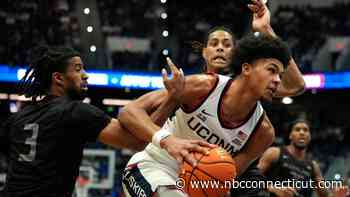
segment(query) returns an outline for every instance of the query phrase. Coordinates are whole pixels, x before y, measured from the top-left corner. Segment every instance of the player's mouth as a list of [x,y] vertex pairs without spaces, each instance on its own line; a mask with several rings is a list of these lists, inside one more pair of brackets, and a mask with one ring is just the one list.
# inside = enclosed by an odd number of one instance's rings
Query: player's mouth
[[83,83],[82,85],[81,83],[81,88],[82,90],[87,91],[88,89],[88,84],[87,83]]
[[306,143],[306,138],[302,137],[303,138],[299,138],[298,141],[300,143]]
[[270,95],[271,94],[273,96],[274,96],[277,90],[277,88],[270,87],[268,88],[267,89]]
[[223,64],[227,62],[226,58],[222,56],[215,56],[213,59],[213,60],[215,63],[219,63]]

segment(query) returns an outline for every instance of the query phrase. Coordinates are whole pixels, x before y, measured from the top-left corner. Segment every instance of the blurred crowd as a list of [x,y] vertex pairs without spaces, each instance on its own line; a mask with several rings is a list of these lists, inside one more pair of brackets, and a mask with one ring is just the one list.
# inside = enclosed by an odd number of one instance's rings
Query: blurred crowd
[[[297,62],[301,65],[304,72],[314,72],[327,70],[327,69],[318,68],[313,61],[318,58],[317,56],[329,37],[344,36],[350,36],[350,16],[348,12],[350,9],[350,2],[344,2],[334,4],[332,7],[314,7],[310,5],[306,6],[279,6],[272,18],[272,25],[275,30],[283,39],[287,41]],[[339,54],[332,54],[331,65],[323,65],[328,67],[335,66],[337,58]],[[329,68],[328,70],[335,71],[337,70],[334,68]],[[344,48],[347,46],[339,46]]]
[[0,44],[0,64],[19,65],[24,65],[28,64],[28,53],[30,49],[38,44],[59,45],[71,46],[79,49],[80,44],[79,33],[80,25],[78,19],[73,15],[74,1],[49,1],[29,0],[25,1],[15,0],[7,0],[7,6],[1,7],[0,10],[0,23],[3,30],[1,33],[1,39],[5,39]]
[[[215,4],[210,1],[202,1],[196,4],[190,4],[185,1],[169,1],[163,5],[159,0],[146,1],[121,1],[105,0],[96,2],[103,40],[113,36],[146,39],[150,44],[148,51],[134,52],[126,50],[118,51],[105,51],[105,57],[110,59],[111,68],[126,70],[144,70],[158,71],[164,63],[164,56],[169,55],[188,72],[196,72],[203,63],[198,52],[192,48],[190,42],[195,41],[202,42],[206,32],[213,26],[224,25],[230,27],[239,39],[245,32],[249,31],[251,16],[249,11],[246,7],[245,1],[233,1],[225,0]],[[0,63],[14,65],[25,65],[28,61],[28,49],[38,44],[62,45],[71,46],[79,50],[83,41],[80,38],[82,28],[77,16],[75,5],[77,0],[66,0],[44,1],[34,0],[22,1],[16,0],[8,1],[8,7],[0,7],[0,23],[6,31],[1,31],[0,54]],[[331,51],[326,56],[321,50],[326,45],[328,38],[350,36],[350,16],[348,12],[350,8],[350,2],[345,1],[341,3],[336,3],[329,7],[301,6],[286,6],[280,5],[273,13],[271,23],[277,34],[287,41],[297,62],[301,65],[302,71],[306,73],[322,71],[338,71],[350,69],[342,63],[336,66],[340,52]],[[338,49],[350,50],[350,41],[337,44]],[[320,67],[317,63],[320,58],[325,63]],[[167,37],[161,36],[164,30],[168,31]],[[350,55],[344,58],[350,62]],[[168,50],[165,54],[164,49]],[[329,58],[324,60],[325,56]]]

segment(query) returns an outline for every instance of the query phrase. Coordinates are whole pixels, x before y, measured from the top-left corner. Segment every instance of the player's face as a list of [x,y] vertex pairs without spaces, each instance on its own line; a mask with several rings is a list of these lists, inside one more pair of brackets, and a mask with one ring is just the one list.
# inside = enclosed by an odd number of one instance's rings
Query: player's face
[[251,79],[253,88],[259,97],[260,97],[264,100],[271,101],[275,94],[281,82],[281,76],[284,71],[283,65],[279,60],[272,58],[263,58],[257,60],[253,63]]
[[233,39],[232,35],[231,34],[227,32],[222,30],[219,30],[214,32],[209,35],[207,44],[203,51],[202,55],[205,60],[208,67],[208,69],[213,70],[217,70],[216,71],[221,69],[226,68],[230,65],[232,58],[232,54],[234,46]]
[[307,147],[310,142],[311,138],[309,125],[307,123],[303,122],[298,122],[300,123],[296,123],[293,127],[289,137],[291,141],[291,144],[295,146],[296,148],[303,149],[307,148]]
[[76,56],[71,58],[70,58],[68,62],[68,66],[66,71],[64,74],[64,88],[66,93],[75,98],[77,98],[81,99],[85,97],[88,89],[88,81],[87,83],[88,76],[85,71],[83,63],[80,57]]

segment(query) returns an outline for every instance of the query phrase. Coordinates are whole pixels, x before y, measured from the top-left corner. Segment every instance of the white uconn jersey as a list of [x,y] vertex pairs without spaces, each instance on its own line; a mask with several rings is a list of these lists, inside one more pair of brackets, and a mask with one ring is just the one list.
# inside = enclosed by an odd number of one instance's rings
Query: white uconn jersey
[[179,109],[176,113],[176,119],[174,122],[175,126],[174,135],[182,138],[191,139],[202,139],[212,144],[216,144],[223,148],[233,156],[238,151],[245,145],[251,135],[262,119],[264,111],[259,101],[254,109],[243,123],[234,128],[225,127],[221,119],[220,114],[222,110],[222,100],[225,93],[229,87],[232,81],[231,78],[220,75],[216,75],[219,76],[218,82],[214,90],[209,94],[207,98],[198,108],[191,112],[186,113],[183,109]]
[[[223,148],[233,156],[245,145],[255,129],[258,127],[263,118],[264,111],[259,101],[252,112],[251,112],[246,121],[234,128],[228,128],[224,126],[220,118],[222,98],[232,82],[231,78],[217,74],[218,80],[215,86],[206,98],[198,108],[190,112],[186,112],[181,108],[176,111],[176,116],[172,120],[168,120],[164,126],[164,127],[170,131],[176,136],[185,139],[197,139],[204,140],[210,143],[218,145]],[[163,162],[170,157],[165,150],[161,150],[151,144],[145,150],[156,158],[159,158]]]

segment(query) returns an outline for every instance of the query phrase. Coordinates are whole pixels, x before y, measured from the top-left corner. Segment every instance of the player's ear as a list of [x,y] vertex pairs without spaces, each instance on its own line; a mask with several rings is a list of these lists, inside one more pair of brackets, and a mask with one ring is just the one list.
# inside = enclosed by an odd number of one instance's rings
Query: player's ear
[[245,75],[249,75],[252,69],[252,65],[248,63],[243,63],[242,66],[242,74]]
[[55,72],[53,73],[52,74],[52,82],[58,84],[59,86],[63,86],[64,84],[64,76],[61,75],[63,74],[59,72]]

